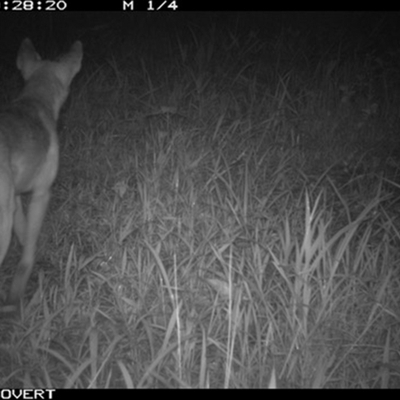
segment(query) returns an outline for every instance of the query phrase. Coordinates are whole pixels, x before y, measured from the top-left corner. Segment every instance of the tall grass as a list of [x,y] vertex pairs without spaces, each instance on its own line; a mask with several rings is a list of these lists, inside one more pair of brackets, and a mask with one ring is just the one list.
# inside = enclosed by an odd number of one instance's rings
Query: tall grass
[[[289,31],[270,40],[261,40],[254,31],[245,36],[234,31],[222,32],[215,28],[201,35],[194,27],[186,34],[162,43],[162,49],[153,51],[127,42],[96,66],[87,56],[85,68],[73,89],[60,132],[61,165],[50,209],[41,238],[41,249],[20,320],[3,320],[0,329],[1,387],[147,388],[152,387],[206,388],[211,387],[399,387],[398,351],[400,332],[398,305],[400,301],[398,175],[399,160],[393,153],[398,127],[398,99],[384,86],[389,76],[375,73],[379,60],[370,55],[342,55],[339,45],[333,57],[309,57],[307,42]],[[20,249],[14,248],[5,264],[11,266]],[[3,268],[3,274],[12,273],[12,268]],[[2,291],[7,291],[9,274]]]

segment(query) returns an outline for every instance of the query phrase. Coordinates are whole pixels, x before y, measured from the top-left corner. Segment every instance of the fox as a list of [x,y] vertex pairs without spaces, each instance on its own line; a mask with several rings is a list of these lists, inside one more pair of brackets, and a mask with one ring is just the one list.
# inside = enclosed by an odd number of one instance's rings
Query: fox
[[[57,130],[57,123],[61,109],[68,96],[72,80],[80,70],[83,56],[83,47],[81,41],[76,41],[71,47],[68,53],[62,56],[57,61],[42,60],[29,38],[22,40],[17,56],[16,64],[24,81],[24,86],[19,96],[0,112],[0,265],[2,265],[10,244],[13,231],[22,247],[22,256],[17,266],[5,304],[14,307],[21,302],[35,262],[36,245],[51,194],[51,187],[56,177],[59,163],[59,148]],[[28,193],[30,197],[24,214],[21,196]]]

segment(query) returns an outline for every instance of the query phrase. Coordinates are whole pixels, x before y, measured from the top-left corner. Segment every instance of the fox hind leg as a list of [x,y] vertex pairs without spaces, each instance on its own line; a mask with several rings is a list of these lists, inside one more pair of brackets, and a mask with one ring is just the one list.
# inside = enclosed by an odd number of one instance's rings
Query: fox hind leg
[[24,214],[22,203],[21,196],[17,195],[15,199],[15,206],[14,221],[13,228],[21,246],[25,246],[24,245],[26,241],[25,239],[26,231],[26,217]]
[[33,268],[35,257],[36,244],[42,224],[50,198],[50,190],[45,190],[38,192],[33,192],[28,209],[25,227],[25,232],[17,231],[23,227],[25,218],[23,214],[21,199],[17,200],[19,203],[19,207],[17,204],[16,216],[15,223],[14,228],[19,239],[23,241],[23,254],[15,275],[7,302],[11,304],[15,303],[22,297]]

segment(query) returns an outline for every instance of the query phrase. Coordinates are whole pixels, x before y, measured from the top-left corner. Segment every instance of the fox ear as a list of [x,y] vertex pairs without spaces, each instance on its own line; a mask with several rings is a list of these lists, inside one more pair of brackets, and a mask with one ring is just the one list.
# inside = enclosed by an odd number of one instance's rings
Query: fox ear
[[[64,71],[62,80],[64,81],[66,85],[69,85],[74,76],[78,73],[81,68],[81,66],[83,55],[83,47],[81,41],[76,41],[71,47],[69,52],[61,57],[58,61]],[[68,69],[68,73],[66,72]]]
[[68,57],[73,58],[76,68],[76,74],[80,69],[83,56],[83,46],[81,41],[76,41],[71,47]]
[[83,53],[83,46],[81,41],[76,41],[71,47],[70,52],[78,55],[82,55]]
[[36,67],[37,62],[41,61],[41,57],[36,51],[30,39],[26,37],[22,42],[20,46],[17,58],[17,67],[22,73],[24,79],[28,79]]

